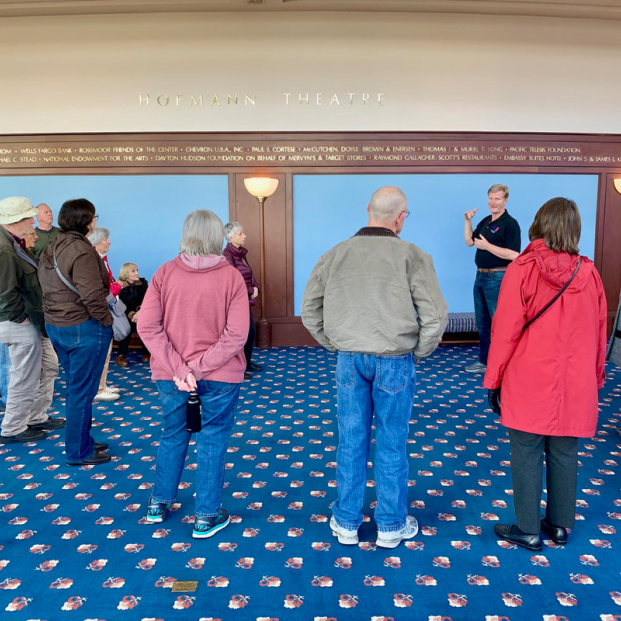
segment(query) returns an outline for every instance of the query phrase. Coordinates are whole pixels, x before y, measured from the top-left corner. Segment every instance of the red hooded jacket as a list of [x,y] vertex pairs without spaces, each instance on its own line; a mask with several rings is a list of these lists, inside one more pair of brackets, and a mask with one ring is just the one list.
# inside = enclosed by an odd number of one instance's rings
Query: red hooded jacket
[[551,301],[570,278],[579,260],[579,256],[549,250],[541,238],[532,242],[508,268],[501,286],[496,313],[493,318],[487,369],[483,384],[487,389],[501,387],[501,422],[505,427],[537,434],[555,436],[592,437],[596,431],[598,412],[598,388],[603,387],[606,346],[606,321],[607,307],[601,279],[591,260],[584,256],[578,273],[559,299],[522,334],[522,327]]

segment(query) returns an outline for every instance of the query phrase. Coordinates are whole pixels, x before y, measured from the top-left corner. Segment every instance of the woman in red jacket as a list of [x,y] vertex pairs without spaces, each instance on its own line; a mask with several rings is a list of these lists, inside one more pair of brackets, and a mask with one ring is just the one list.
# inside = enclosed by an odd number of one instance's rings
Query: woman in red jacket
[[[606,346],[606,301],[601,280],[591,260],[577,253],[582,224],[576,203],[564,198],[553,198],[540,208],[529,231],[530,244],[508,268],[500,290],[497,310],[493,319],[491,345],[484,382],[492,409],[509,432],[516,525],[495,525],[495,532],[500,538],[531,550],[541,550],[540,529],[558,545],[567,543],[567,529],[574,527],[578,460],[578,437],[593,437],[596,431],[598,412],[598,388],[603,387]],[[547,499],[545,518],[539,515],[542,491],[544,454],[546,463]],[[560,291],[560,296],[547,308]]]

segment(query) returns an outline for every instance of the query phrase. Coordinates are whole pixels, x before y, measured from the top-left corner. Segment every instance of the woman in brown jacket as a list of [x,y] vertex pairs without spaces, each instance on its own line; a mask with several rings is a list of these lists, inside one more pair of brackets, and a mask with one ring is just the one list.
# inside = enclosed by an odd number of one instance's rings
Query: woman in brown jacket
[[112,319],[106,299],[110,291],[108,271],[96,250],[86,238],[96,225],[97,218],[94,205],[86,199],[77,199],[64,202],[58,217],[58,222],[62,231],[41,256],[39,267],[39,278],[43,294],[43,307],[48,335],[57,352],[66,375],[67,388],[66,401],[66,431],[65,448],[67,465],[74,466],[103,464],[111,460],[110,455],[104,453],[107,443],[96,443],[90,433],[93,399],[97,393],[100,378],[112,338]]

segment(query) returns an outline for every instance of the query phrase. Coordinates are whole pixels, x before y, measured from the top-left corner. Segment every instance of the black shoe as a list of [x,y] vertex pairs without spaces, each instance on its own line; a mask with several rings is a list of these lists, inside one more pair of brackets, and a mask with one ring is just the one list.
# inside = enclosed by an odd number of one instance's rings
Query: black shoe
[[253,376],[251,372],[249,371],[245,371],[244,374],[244,380],[248,380],[252,378]]
[[540,527],[542,531],[549,536],[552,541],[557,545],[566,545],[568,538],[567,531],[565,528],[552,525],[545,517],[541,519]]
[[94,451],[96,452],[100,452],[105,451],[108,447],[108,443],[102,442],[95,442],[93,446]]
[[246,370],[249,371],[258,372],[262,371],[264,367],[255,363],[251,361]]
[[501,539],[533,551],[540,551],[542,547],[541,539],[539,534],[529,534],[522,531],[515,525],[508,526],[510,525],[497,524],[494,528],[495,534]]
[[28,425],[29,429],[38,430],[43,430],[48,429],[50,430],[64,428],[66,424],[66,419],[62,418],[50,418],[43,422],[30,425]]
[[109,462],[111,461],[111,456],[108,454],[94,452],[92,455],[81,462],[75,463],[66,462],[66,465],[72,467],[76,466],[91,465],[97,465]]
[[28,428],[27,430],[13,436],[0,436],[0,443],[3,444],[18,443],[33,442],[47,438],[46,437],[46,433],[40,429]]

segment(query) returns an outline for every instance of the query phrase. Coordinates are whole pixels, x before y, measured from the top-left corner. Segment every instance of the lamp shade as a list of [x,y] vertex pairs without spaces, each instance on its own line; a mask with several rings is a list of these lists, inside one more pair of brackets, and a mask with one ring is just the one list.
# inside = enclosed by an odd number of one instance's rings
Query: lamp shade
[[247,190],[250,194],[258,198],[266,198],[271,196],[277,190],[280,181],[277,179],[266,177],[252,177],[244,179],[244,183]]
[[615,179],[614,180],[614,186],[617,192],[619,192],[621,195],[621,178],[617,178]]

